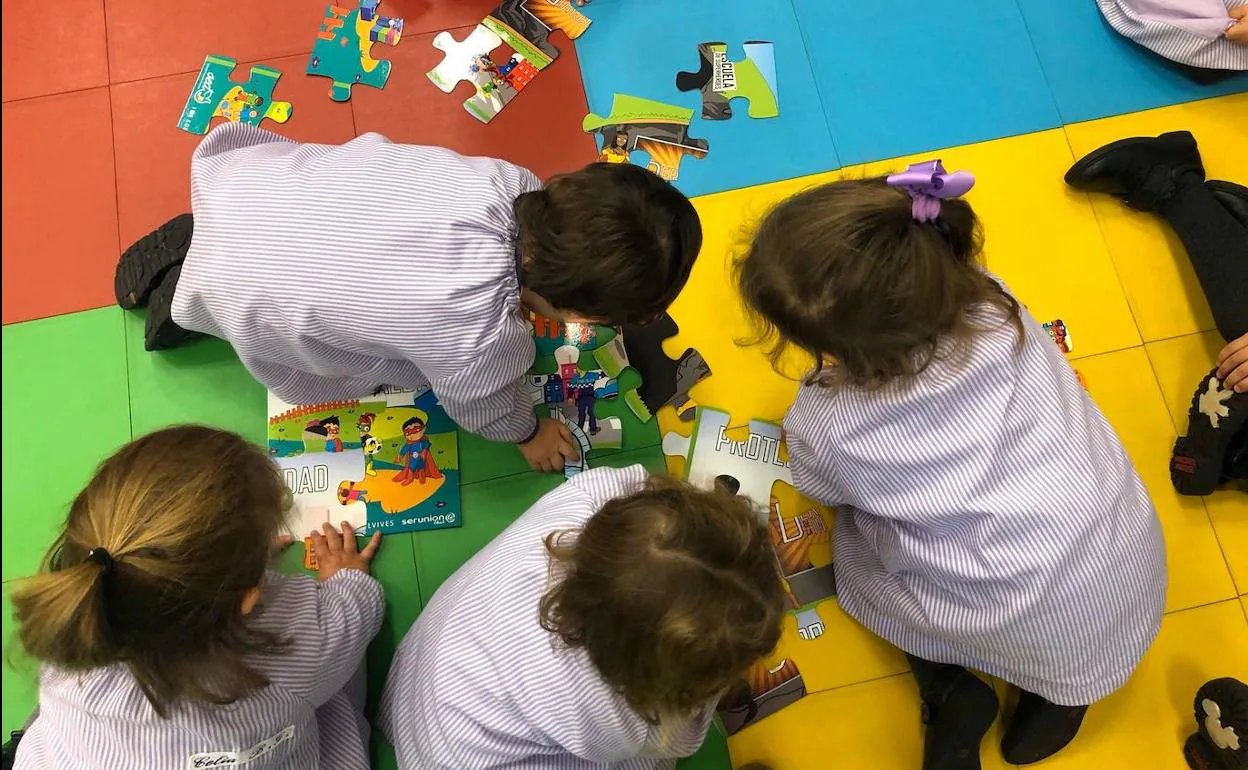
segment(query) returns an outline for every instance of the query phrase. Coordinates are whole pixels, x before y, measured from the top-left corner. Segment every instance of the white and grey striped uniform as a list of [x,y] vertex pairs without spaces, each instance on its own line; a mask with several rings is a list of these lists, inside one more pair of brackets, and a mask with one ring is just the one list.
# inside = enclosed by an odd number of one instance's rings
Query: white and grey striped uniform
[[227,123],[210,132],[193,154],[191,176],[194,233],[173,301],[173,320],[183,327],[229,340],[252,375],[288,404],[366,397],[385,384],[420,390],[432,385],[449,415],[462,427],[494,440],[516,442],[532,434],[536,417],[522,377],[535,359],[530,327],[520,315],[513,205],[516,196],[542,186],[532,173],[500,160],[463,157],[447,149],[397,144],[371,132],[342,145],[300,144],[246,125]]
[[569,649],[539,625],[539,602],[552,576],[543,540],[551,531],[580,528],[607,500],[638,490],[646,478],[646,469],[639,465],[623,469],[599,468],[580,474],[545,496],[441,585],[406,636],[394,659],[378,716],[378,725],[395,747],[402,770],[482,770],[486,768],[557,770],[612,768],[635,770],[673,767],[675,758],[690,755],[700,747],[710,723],[711,708],[670,730],[666,740],[602,680],[583,649]]
[[1192,66],[1206,69],[1248,71],[1248,45],[1230,41],[1224,34],[1234,21],[1227,14],[1229,9],[1245,4],[1248,0],[1098,0],[1101,11],[1112,28],[1120,34],[1165,58]]
[[40,674],[39,713],[19,745],[15,770],[178,770],[240,766],[252,770],[369,770],[368,725],[363,716],[362,665],[366,648],[379,629],[385,612],[382,585],[361,571],[342,570],[320,585],[306,577],[268,576],[253,621],[256,628],[281,635],[292,642],[279,652],[249,661],[270,680],[269,685],[228,706],[182,701],[173,706],[167,719],[157,715],[126,668],[118,665],[78,674],[45,667]]
[[978,669],[1063,705],[1088,705],[1117,689],[1127,679],[1158,631],[1167,591],[1164,545],[1157,513],[1120,441],[1049,337],[1025,311],[1022,349],[1000,311],[976,310],[979,322],[992,328],[976,337],[963,356],[938,360],[910,382],[895,382],[880,389],[804,386],[784,419],[796,487],[822,502],[839,507],[833,542],[840,606],[874,632],[914,656]]

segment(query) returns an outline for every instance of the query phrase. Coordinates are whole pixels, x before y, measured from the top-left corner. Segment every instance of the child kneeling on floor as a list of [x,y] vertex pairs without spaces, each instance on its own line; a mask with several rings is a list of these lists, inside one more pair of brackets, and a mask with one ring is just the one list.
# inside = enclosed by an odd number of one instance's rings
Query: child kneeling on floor
[[565,459],[578,457],[568,428],[555,418],[536,419],[526,374],[536,358],[527,309],[551,319],[618,325],[650,321],[663,313],[685,284],[702,241],[698,215],[684,195],[659,177],[637,166],[596,164],[542,183],[533,173],[501,160],[464,157],[443,148],[396,144],[377,134],[366,134],[339,146],[300,143],[234,122],[214,129],[195,150],[191,163],[192,209],[131,246],[121,257],[116,274],[116,301],[126,309],[148,305],[146,344],[149,350],[175,346],[195,331],[228,340],[252,375],[286,403],[301,404],[364,398],[387,386],[435,390],[447,414],[465,429],[495,441],[516,443],[533,470],[562,471]]
[[40,662],[39,710],[17,747],[16,767],[93,769],[245,766],[250,770],[368,770],[368,727],[363,714],[363,655],[384,614],[383,589],[367,572],[379,539],[357,553],[354,533],[344,525],[345,538],[328,527],[313,539],[320,563],[320,582],[267,571],[287,508],[288,494],[277,469],[263,451],[234,434],[203,427],[174,427],[139,438],[105,461],[71,506],[65,529],[49,552],[43,572],[22,582],[12,595],[19,640],[27,653]]
[[813,358],[814,366],[784,420],[795,484],[804,494],[838,508],[834,542],[840,606],[870,629],[907,653],[924,703],[926,770],[979,769],[979,743],[998,713],[997,696],[968,667],[998,677],[1022,690],[1001,745],[1003,757],[1012,764],[1034,763],[1059,750],[1075,736],[1087,707],[1124,684],[1159,629],[1167,585],[1161,526],[1148,494],[1116,435],[1049,337],[1001,283],[979,265],[982,237],[977,217],[961,196],[974,182],[966,172],[947,174],[937,160],[889,177],[831,183],[797,194],[767,215],[737,266],[739,288],[776,356],[792,346]]
[[585,472],[545,496],[447,580],[431,599],[397,651],[379,712],[378,724],[395,746],[400,767],[445,770],[468,768],[666,768],[700,748],[718,702],[755,661],[773,651],[781,632],[786,602],[766,524],[746,499],[649,476],[641,465],[622,469],[600,468]]

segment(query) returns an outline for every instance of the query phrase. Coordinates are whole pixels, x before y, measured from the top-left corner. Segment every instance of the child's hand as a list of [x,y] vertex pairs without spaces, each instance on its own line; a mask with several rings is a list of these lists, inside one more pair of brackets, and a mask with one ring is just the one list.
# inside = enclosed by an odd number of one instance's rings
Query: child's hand
[[274,555],[279,554],[280,553],[293,544],[293,537],[289,534],[282,534],[275,537],[274,538],[271,544],[271,549]]
[[379,547],[381,532],[376,530],[363,550],[358,552],[355,533],[349,522],[343,521],[341,534],[327,522],[323,524],[321,533],[313,530],[310,534],[318,564],[318,580],[324,582],[342,569],[355,569],[368,574],[370,570],[370,564]]
[[1222,383],[1224,388],[1234,390],[1240,393],[1248,392],[1248,334],[1244,334],[1226,345],[1218,355],[1218,376]]
[[572,435],[569,429],[561,421],[550,418],[540,418],[538,431],[531,440],[518,446],[533,471],[554,472],[563,470],[565,458],[569,460],[579,460],[579,453],[574,449]]
[[1239,5],[1229,10],[1229,16],[1237,21],[1225,33],[1228,40],[1236,43],[1248,45],[1248,5]]

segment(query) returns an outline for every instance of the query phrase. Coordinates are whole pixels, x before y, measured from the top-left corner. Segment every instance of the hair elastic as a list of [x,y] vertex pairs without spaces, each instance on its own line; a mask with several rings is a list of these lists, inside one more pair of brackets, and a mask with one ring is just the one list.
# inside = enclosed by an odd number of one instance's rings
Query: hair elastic
[[917,222],[937,222],[941,212],[941,203],[942,199],[957,198],[963,195],[973,187],[975,180],[970,172],[958,170],[950,174],[945,171],[940,159],[910,165],[904,172],[888,176],[886,181],[889,186],[904,189],[912,199],[912,216]]
[[106,571],[111,570],[115,562],[108,550],[102,547],[95,547],[89,551],[85,561],[91,561],[98,564]]

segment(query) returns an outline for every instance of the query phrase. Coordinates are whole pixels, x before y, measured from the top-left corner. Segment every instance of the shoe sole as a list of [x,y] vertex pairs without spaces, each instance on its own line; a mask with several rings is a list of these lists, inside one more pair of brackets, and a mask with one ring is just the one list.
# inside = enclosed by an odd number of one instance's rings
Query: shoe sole
[[1228,415],[1220,418],[1218,427],[1214,428],[1209,419],[1200,409],[1200,399],[1206,391],[1210,379],[1216,379],[1216,370],[1205,375],[1193,395],[1188,412],[1188,433],[1176,439],[1170,464],[1171,483],[1181,494],[1195,496],[1211,494],[1219,485],[1227,452],[1238,431],[1248,424],[1248,395],[1235,393],[1224,403],[1228,408]]
[[[150,293],[150,302],[145,323],[145,349],[150,352],[176,347],[189,340],[203,335],[184,329],[176,324],[171,318],[171,307],[176,287],[176,281],[180,274],[181,265],[175,263],[162,274],[162,279]],[[172,281],[172,285],[166,286],[165,280]]]
[[115,274],[115,297],[119,306],[127,310],[138,308],[147,304],[151,294],[167,271],[184,258],[193,232],[193,219],[191,214],[182,214],[141,239],[125,251],[119,260]]
[[1073,179],[1083,175],[1089,168],[1103,159],[1112,152],[1123,147],[1144,143],[1167,137],[1175,137],[1190,141],[1191,147],[1196,147],[1195,138],[1188,132],[1166,132],[1157,137],[1133,137],[1114,141],[1093,151],[1076,162],[1065,174],[1064,180],[1067,185],[1086,192],[1101,192],[1121,196],[1127,192],[1111,184],[1098,184],[1096,180],[1090,184],[1078,185],[1074,183]]

